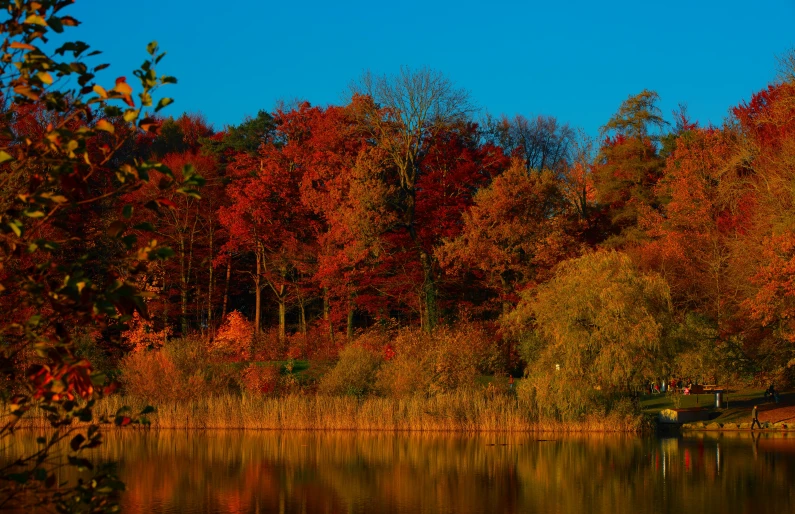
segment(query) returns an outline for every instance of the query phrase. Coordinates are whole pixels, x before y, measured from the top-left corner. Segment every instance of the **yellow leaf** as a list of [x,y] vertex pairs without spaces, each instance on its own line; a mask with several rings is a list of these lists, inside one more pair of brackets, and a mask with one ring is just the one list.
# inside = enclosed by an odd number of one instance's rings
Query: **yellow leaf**
[[59,379],[60,380],[53,380],[50,387],[51,387],[50,391],[56,394],[63,392],[66,388],[64,381]]
[[65,203],[68,201],[66,197],[61,195],[55,195],[50,198],[53,202],[60,204]]
[[13,158],[10,154],[4,151],[0,150],[0,163],[8,161],[8,160],[12,160]]
[[102,87],[98,85],[94,85],[92,90],[102,98],[104,99],[108,97],[106,90]]
[[22,96],[24,96],[32,100],[38,100],[39,96],[36,92],[32,91],[29,87],[20,85],[14,88],[14,92]]
[[130,122],[134,120],[138,117],[139,111],[140,110],[131,109],[127,109],[124,113],[123,117],[126,122]]
[[124,95],[128,95],[132,94],[132,88],[125,82],[117,82],[116,86],[115,86],[114,90]]
[[36,15],[31,15],[22,23],[29,24],[34,24],[42,26],[47,26],[46,22],[43,17]]
[[48,84],[48,85],[53,83],[53,79],[51,75],[49,73],[42,71],[37,74],[37,76],[43,83]]
[[96,123],[95,128],[98,130],[105,131],[110,133],[114,133],[115,131],[115,127],[109,122],[107,120],[101,119]]

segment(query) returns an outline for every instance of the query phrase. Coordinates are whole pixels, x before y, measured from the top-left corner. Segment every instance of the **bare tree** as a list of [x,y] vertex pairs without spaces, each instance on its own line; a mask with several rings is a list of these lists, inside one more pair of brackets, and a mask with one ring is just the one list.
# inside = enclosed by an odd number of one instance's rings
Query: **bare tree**
[[787,82],[795,84],[795,48],[792,48],[777,58],[778,65],[777,70],[777,77],[780,82]]
[[507,153],[515,155],[525,160],[528,173],[531,169],[539,171],[546,169],[559,173],[570,163],[572,148],[572,144],[576,137],[575,132],[568,124],[559,122],[555,117],[540,115],[530,119],[519,114],[511,118],[503,116],[499,119],[487,117],[484,123],[487,139],[503,148]]
[[417,181],[421,162],[435,134],[450,127],[467,121],[474,109],[465,90],[456,88],[442,73],[425,68],[415,71],[403,66],[398,74],[377,76],[368,71],[356,82],[351,85],[352,95],[367,97],[373,101],[370,105],[365,104],[360,112],[363,126],[380,146],[387,151],[398,171],[402,188],[412,189]]
[[573,136],[571,140],[568,160],[561,173],[561,181],[563,193],[567,200],[577,213],[581,219],[587,219],[589,215],[589,207],[593,203],[595,194],[591,172],[591,167],[596,156],[595,141],[582,128],[572,132]]
[[402,216],[401,222],[412,238],[424,273],[424,279],[420,293],[423,315],[423,326],[430,331],[435,324],[437,316],[436,300],[437,288],[434,273],[434,257],[425,250],[418,239],[415,220],[416,187],[421,173],[423,161],[434,138],[439,133],[465,123],[475,110],[465,90],[456,88],[442,73],[424,68],[415,71],[403,66],[396,75],[377,75],[367,72],[350,87],[361,126],[375,143],[387,153],[390,163],[396,171],[401,193],[398,201]]

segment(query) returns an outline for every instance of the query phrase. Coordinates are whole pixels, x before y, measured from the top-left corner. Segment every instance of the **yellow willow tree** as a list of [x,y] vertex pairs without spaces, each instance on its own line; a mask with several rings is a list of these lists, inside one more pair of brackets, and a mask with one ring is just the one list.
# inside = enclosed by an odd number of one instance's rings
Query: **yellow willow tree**
[[526,293],[516,310],[505,318],[506,323],[525,338],[525,346],[532,346],[523,353],[530,361],[528,368],[529,382],[540,399],[546,392],[560,403],[568,403],[574,413],[591,401],[596,391],[613,392],[662,376],[670,352],[665,338],[671,312],[669,289],[664,279],[657,274],[642,274],[626,254],[613,251],[600,251],[567,261],[559,267],[553,279],[533,292]]

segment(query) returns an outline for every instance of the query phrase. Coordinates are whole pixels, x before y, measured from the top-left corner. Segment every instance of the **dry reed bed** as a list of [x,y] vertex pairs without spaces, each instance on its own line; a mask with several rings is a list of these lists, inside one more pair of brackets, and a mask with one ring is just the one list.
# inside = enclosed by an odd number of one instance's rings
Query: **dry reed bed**
[[[150,415],[151,429],[234,429],[257,430],[338,430],[443,432],[512,432],[535,431],[562,432],[636,432],[644,428],[639,417],[607,416],[594,416],[575,422],[536,420],[515,398],[504,396],[489,398],[464,392],[429,397],[400,399],[371,397],[362,399],[319,395],[297,395],[278,397],[223,395],[180,402],[167,402],[157,405],[157,413]],[[99,402],[94,413],[111,415],[122,406],[130,407],[133,412],[139,412],[146,404],[143,400],[131,397],[112,396]],[[45,428],[46,420],[32,412],[17,425],[22,428]]]

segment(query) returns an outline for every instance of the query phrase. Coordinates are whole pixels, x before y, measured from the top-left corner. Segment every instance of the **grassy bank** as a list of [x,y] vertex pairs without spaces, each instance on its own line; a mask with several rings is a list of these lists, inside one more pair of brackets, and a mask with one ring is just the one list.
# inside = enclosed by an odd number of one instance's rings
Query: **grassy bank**
[[[641,416],[610,414],[603,416],[589,416],[575,422],[564,422],[534,419],[515,397],[507,395],[489,398],[479,394],[464,391],[427,398],[415,397],[404,399],[370,397],[362,399],[319,395],[295,395],[279,397],[228,394],[193,400],[158,404],[156,413],[149,418],[153,429],[236,429],[259,430],[353,430],[482,432],[499,431],[510,432],[533,431],[576,432],[636,432],[646,427]],[[135,412],[143,408],[146,403],[135,398],[115,396],[103,400],[96,408],[97,414],[113,414],[121,406],[128,406]],[[34,414],[23,419],[20,426],[36,428],[45,426],[44,420]]]
[[753,407],[757,406],[759,421],[767,428],[791,430],[795,420],[795,392],[781,392],[777,403],[770,397],[766,397],[762,389],[735,389],[724,392],[723,407],[715,409],[714,402],[715,394],[705,394],[688,396],[652,395],[643,397],[640,404],[645,414],[656,416],[661,410],[668,409],[701,407],[706,409],[711,413],[708,421],[684,424],[683,429],[703,429],[708,425],[713,429],[727,430],[750,429]]

